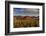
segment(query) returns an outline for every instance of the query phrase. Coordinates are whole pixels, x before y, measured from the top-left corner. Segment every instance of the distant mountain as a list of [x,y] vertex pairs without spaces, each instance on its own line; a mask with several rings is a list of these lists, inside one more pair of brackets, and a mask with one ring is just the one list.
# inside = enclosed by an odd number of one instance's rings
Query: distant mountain
[[13,16],[17,18],[15,19],[32,19],[30,18],[35,19],[39,19],[39,16],[35,17],[36,16]]

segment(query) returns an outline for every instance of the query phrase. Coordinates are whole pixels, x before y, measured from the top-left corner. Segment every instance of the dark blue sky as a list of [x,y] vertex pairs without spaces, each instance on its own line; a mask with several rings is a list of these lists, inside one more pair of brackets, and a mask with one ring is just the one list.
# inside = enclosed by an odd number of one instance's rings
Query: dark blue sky
[[14,11],[14,14],[19,14],[24,12],[24,8],[16,8],[12,11]]

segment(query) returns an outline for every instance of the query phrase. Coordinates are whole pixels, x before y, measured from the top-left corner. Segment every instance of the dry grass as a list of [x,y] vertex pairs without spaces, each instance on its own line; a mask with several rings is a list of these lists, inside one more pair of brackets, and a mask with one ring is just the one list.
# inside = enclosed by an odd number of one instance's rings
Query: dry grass
[[39,19],[35,19],[30,17],[31,18],[27,18],[26,16],[26,18],[22,18],[21,20],[21,16],[19,20],[19,18],[17,19],[15,15],[14,17],[14,28],[21,27],[38,27],[39,25]]

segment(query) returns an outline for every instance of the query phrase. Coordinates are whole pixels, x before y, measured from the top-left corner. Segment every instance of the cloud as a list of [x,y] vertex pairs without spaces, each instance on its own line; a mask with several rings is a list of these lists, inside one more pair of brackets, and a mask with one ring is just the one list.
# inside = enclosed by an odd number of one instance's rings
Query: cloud
[[39,15],[39,9],[35,9],[29,8],[23,8],[16,10],[15,8],[13,13],[14,17],[16,14],[17,16],[20,15],[29,15],[34,16],[32,15],[37,16]]

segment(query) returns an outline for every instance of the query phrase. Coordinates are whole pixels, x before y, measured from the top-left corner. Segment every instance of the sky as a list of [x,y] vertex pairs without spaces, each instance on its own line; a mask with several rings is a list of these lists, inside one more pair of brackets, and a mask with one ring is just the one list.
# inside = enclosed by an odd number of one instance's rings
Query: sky
[[14,8],[13,11],[13,16],[38,16],[39,14],[39,9],[27,8]]

